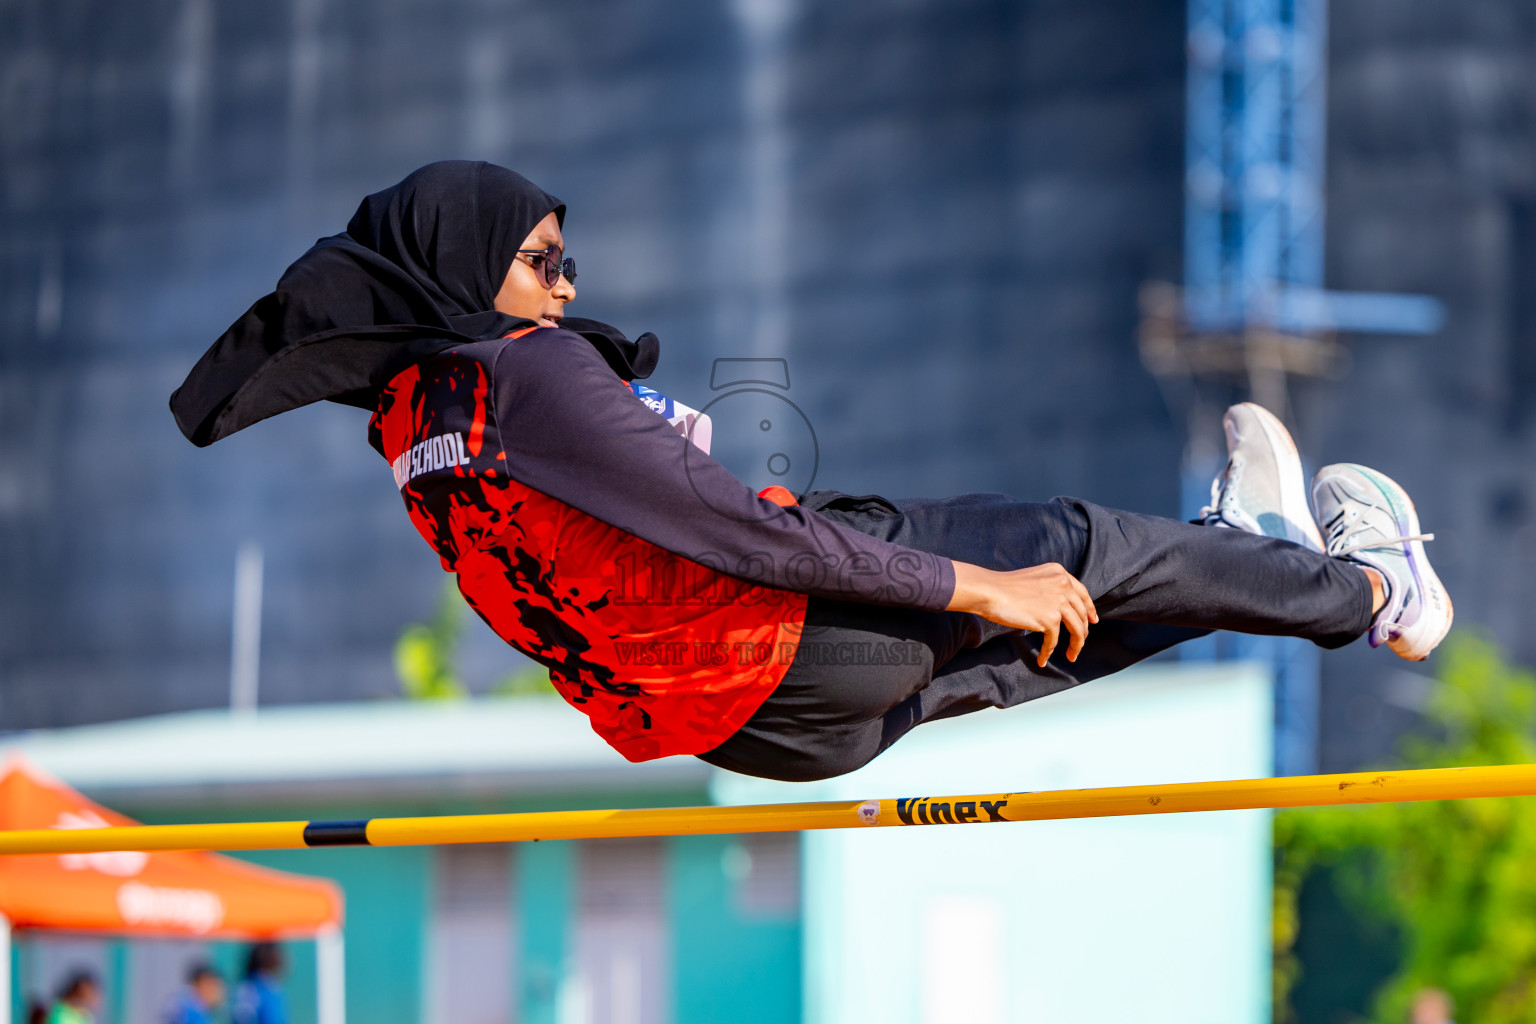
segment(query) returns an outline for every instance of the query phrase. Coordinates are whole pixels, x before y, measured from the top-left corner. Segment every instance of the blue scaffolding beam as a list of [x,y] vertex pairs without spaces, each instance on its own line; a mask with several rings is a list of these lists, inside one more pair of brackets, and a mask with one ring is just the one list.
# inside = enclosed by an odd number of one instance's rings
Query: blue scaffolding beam
[[1184,315],[1194,331],[1229,333],[1258,328],[1306,334],[1327,331],[1432,333],[1443,324],[1440,302],[1424,296],[1331,292],[1323,290],[1326,126],[1326,0],[1189,0]]
[[[1444,324],[1443,306],[1426,296],[1333,292],[1324,289],[1327,0],[1188,0],[1185,278],[1182,299],[1183,330],[1190,336],[1313,338],[1335,332],[1434,333]],[[1194,657],[1257,658],[1273,665],[1276,685],[1275,768],[1279,774],[1305,774],[1317,769],[1318,669],[1316,649],[1300,641],[1231,636],[1194,645]],[[1184,469],[1183,490],[1186,506],[1203,500],[1213,470],[1208,450],[1191,443]]]

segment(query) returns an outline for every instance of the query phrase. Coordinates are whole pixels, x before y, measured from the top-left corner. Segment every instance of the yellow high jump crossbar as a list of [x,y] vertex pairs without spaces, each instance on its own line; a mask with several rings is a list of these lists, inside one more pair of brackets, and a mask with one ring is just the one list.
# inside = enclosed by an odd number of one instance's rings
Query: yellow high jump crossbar
[[335,821],[248,822],[118,827],[90,829],[0,830],[0,855],[85,853],[102,851],[233,850],[373,845],[393,846],[794,831],[822,829],[1028,821],[1208,811],[1536,795],[1536,765],[1522,764],[1034,792],[767,805],[569,811]]

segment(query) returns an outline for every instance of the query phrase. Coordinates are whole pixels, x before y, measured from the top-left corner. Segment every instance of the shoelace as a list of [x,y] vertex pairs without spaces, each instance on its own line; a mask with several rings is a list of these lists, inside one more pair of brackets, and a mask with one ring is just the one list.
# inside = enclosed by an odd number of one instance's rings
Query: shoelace
[[1363,540],[1338,550],[1329,552],[1330,557],[1342,558],[1348,555],[1362,550],[1392,547],[1415,541],[1424,542],[1435,540],[1435,533],[1423,533],[1414,535],[1400,536],[1383,536],[1376,539]]
[[1211,487],[1211,503],[1201,509],[1198,518],[1208,526],[1213,519],[1220,520],[1222,499],[1236,484],[1241,468],[1235,461],[1229,458],[1221,473],[1213,479]]
[[1324,546],[1329,557],[1341,558],[1362,550],[1387,548],[1415,541],[1422,542],[1435,540],[1435,533],[1424,533],[1413,535],[1388,535],[1383,533],[1376,539],[1368,539],[1359,541],[1336,550],[1332,549],[1331,538],[1347,534],[1364,517],[1365,509],[1355,508],[1347,511],[1342,510],[1342,521],[1336,519],[1329,530],[1330,542]]

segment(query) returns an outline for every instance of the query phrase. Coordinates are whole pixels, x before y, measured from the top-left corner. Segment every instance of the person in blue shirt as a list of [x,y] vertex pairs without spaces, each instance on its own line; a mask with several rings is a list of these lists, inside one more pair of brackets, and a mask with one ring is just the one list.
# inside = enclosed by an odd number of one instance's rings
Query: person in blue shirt
[[165,1019],[167,1024],[213,1024],[214,1014],[224,1003],[226,992],[224,980],[218,971],[209,964],[200,962],[194,965],[188,972],[186,985],[179,991]]
[[281,979],[285,965],[281,948],[277,943],[264,942],[253,945],[249,950],[244,978],[237,987],[231,1010],[232,1024],[287,1024],[288,1016],[286,1001],[281,988]]

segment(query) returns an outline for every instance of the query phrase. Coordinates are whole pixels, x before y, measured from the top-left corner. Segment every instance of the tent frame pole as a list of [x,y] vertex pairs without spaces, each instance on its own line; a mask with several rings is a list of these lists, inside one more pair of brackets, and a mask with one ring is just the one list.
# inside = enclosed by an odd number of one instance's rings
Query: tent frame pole
[[12,1024],[12,1014],[13,982],[11,967],[12,963],[12,929],[10,919],[0,914],[0,1024]]
[[[315,936],[316,951],[317,997],[317,1024],[345,1024],[345,951],[343,934],[341,928],[333,925],[319,930]],[[1,1020],[0,1024],[10,1024]]]

